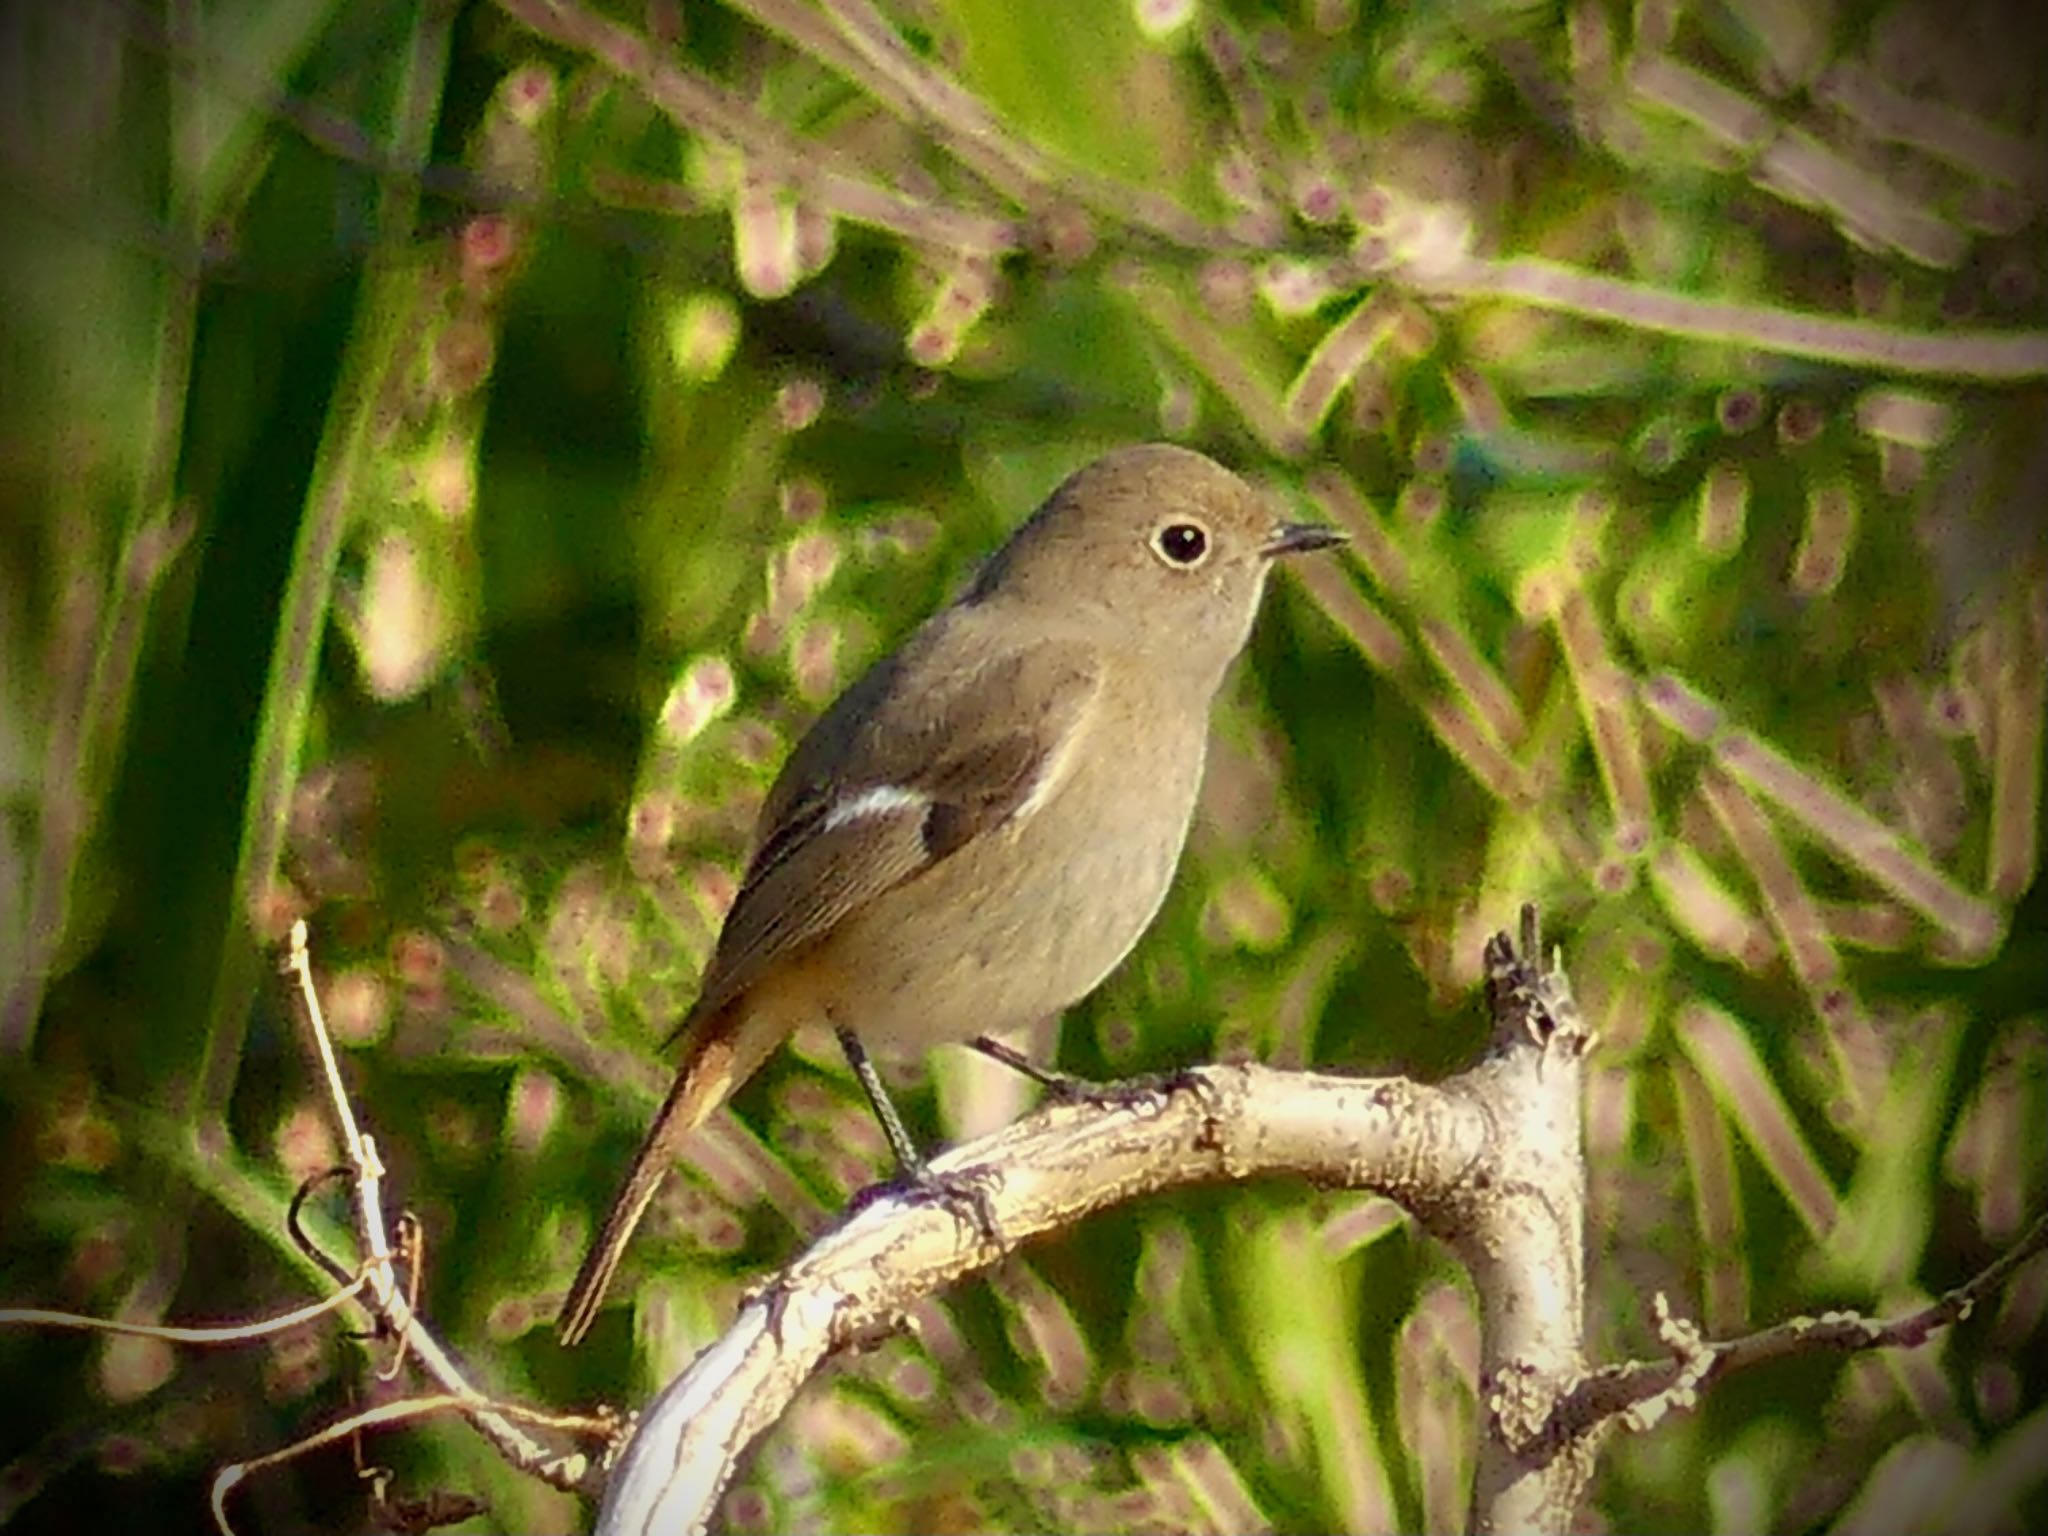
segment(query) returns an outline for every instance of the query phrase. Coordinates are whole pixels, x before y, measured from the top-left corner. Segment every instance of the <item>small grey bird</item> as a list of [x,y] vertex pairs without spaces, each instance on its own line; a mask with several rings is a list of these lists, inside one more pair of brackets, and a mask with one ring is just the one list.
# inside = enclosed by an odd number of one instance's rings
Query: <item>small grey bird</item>
[[970,589],[845,691],[795,747],[762,808],[755,851],[681,1034],[680,1069],[570,1289],[557,1325],[564,1344],[584,1336],[630,1237],[684,1141],[797,1028],[813,1022],[833,1027],[908,1174],[923,1170],[863,1049],[970,1041],[1057,1013],[1089,993],[1129,952],[1161,906],[1181,854],[1202,779],[1210,704],[1249,635],[1272,560],[1341,542],[1334,529],[1281,522],[1244,481],[1199,453],[1168,445],[1140,445],[1109,453],[1069,477],[987,562]]

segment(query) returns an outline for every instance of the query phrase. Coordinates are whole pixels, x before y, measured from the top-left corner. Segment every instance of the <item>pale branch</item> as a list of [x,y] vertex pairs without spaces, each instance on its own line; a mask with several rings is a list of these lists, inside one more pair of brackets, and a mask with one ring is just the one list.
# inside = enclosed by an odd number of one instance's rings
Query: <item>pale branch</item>
[[615,1440],[620,1426],[612,1418],[548,1413],[492,1399],[471,1385],[448,1352],[420,1320],[416,1307],[420,1243],[416,1228],[403,1246],[408,1258],[408,1283],[401,1289],[396,1271],[399,1254],[388,1232],[382,1205],[383,1167],[374,1139],[361,1128],[344,1084],[311,969],[304,920],[293,924],[288,967],[297,981],[347,1159],[346,1167],[354,1197],[361,1266],[352,1278],[306,1242],[296,1223],[306,1187],[292,1202],[289,1221],[295,1237],[338,1282],[338,1289],[318,1302],[265,1320],[209,1327],[131,1323],[48,1309],[0,1309],[0,1323],[97,1331],[194,1345],[229,1345],[249,1342],[318,1320],[352,1304],[361,1306],[397,1340],[393,1358],[378,1380],[394,1380],[409,1354],[442,1391],[432,1396],[388,1402],[354,1413],[274,1452],[223,1468],[212,1486],[211,1507],[222,1536],[233,1536],[226,1509],[227,1498],[249,1475],[354,1436],[365,1429],[450,1410],[460,1411],[513,1465],[565,1490],[583,1488],[590,1475],[590,1459],[580,1453],[563,1455],[525,1434],[520,1424],[535,1424],[591,1438]]
[[209,1495],[209,1508],[220,1536],[236,1536],[227,1509],[228,1496],[254,1473],[278,1466],[331,1445],[343,1443],[368,1430],[465,1408],[468,1400],[458,1395],[445,1394],[427,1398],[400,1400],[375,1406],[319,1429],[278,1450],[221,1468],[214,1478]]
[[154,1339],[164,1342],[199,1345],[229,1345],[249,1342],[309,1323],[340,1309],[360,1294],[370,1282],[367,1271],[322,1300],[294,1310],[251,1322],[208,1326],[149,1324],[41,1308],[0,1308],[0,1325],[9,1325],[87,1331]]
[[361,1130],[341,1075],[312,974],[303,919],[293,924],[288,965],[298,982],[309,1028],[313,1035],[353,1177],[357,1229],[367,1281],[368,1305],[375,1316],[417,1360],[421,1369],[446,1394],[461,1401],[465,1415],[511,1464],[566,1490],[582,1487],[590,1474],[589,1459],[579,1452],[563,1455],[528,1436],[503,1406],[470,1384],[453,1357],[417,1315],[408,1292],[399,1287],[381,1200],[383,1169],[373,1138]]
[[2048,1213],[2043,1213],[2013,1246],[1972,1278],[1923,1307],[1885,1322],[1843,1310],[1793,1319],[1736,1339],[1710,1342],[1687,1336],[1684,1326],[1670,1320],[1668,1302],[1659,1294],[1660,1333],[1673,1348],[1672,1358],[1626,1362],[1594,1371],[1556,1401],[1539,1433],[1545,1444],[1564,1444],[1613,1419],[1633,1431],[1649,1428],[1671,1411],[1692,1408],[1700,1390],[1733,1374],[1772,1362],[1809,1355],[1920,1347],[1935,1333],[1965,1320],[2028,1260],[2048,1249]]
[[1485,1411],[1478,1439],[1471,1523],[1474,1532],[1562,1532],[1576,1529],[1596,1450],[1590,1438],[1532,1455],[1522,1433],[1584,1369],[1584,1235],[1587,1171],[1583,1147],[1584,1061],[1593,1040],[1558,962],[1545,969],[1535,908],[1522,909],[1519,944],[1498,933],[1485,946],[1486,990],[1493,1031],[1490,1047],[1479,1063],[1444,1086],[1472,1095],[1489,1117],[1484,1163],[1448,1190],[1442,1212],[1417,1211],[1432,1231],[1457,1253],[1471,1274],[1480,1310],[1480,1395]]
[[1337,398],[1374,356],[1399,323],[1400,309],[1390,288],[1379,288],[1359,300],[1345,317],[1330,327],[1310,353],[1285,391],[1280,412],[1296,431],[1311,434],[1321,429]]
[[[412,1211],[401,1212],[398,1224],[400,1251],[404,1254],[408,1272],[405,1302],[407,1309],[417,1316],[420,1286],[425,1267],[425,1243],[424,1226]],[[389,1361],[375,1373],[379,1382],[396,1381],[404,1371],[408,1357],[410,1334],[400,1333]]]
[[935,1160],[934,1172],[982,1192],[1005,1246],[992,1246],[976,1223],[914,1193],[878,1199],[826,1236],[743,1307],[731,1328],[649,1406],[611,1479],[598,1529],[609,1533],[703,1530],[742,1454],[837,1347],[899,1327],[913,1304],[1002,1259],[1009,1245],[1074,1223],[1129,1199],[1175,1187],[1271,1174],[1306,1176],[1323,1185],[1376,1189],[1414,1199],[1451,1186],[1483,1157],[1485,1112],[1447,1092],[1399,1079],[1341,1079],[1242,1066],[1195,1068],[1181,1086],[1142,1106],[1057,1105]]
[[[471,1393],[445,1393],[397,1399],[357,1411],[306,1435],[279,1450],[223,1467],[216,1475],[210,1491],[209,1506],[221,1536],[236,1536],[227,1514],[227,1496],[253,1473],[271,1468],[330,1446],[346,1442],[370,1430],[451,1412],[474,1417],[479,1400]],[[614,1435],[617,1426],[609,1420],[531,1410],[516,1404],[494,1401],[492,1409],[510,1419],[584,1435]]]
[[[1282,1175],[1394,1197],[1461,1252],[1499,1296],[1487,1302],[1497,1374],[1558,1383],[1580,1374],[1580,1222],[1583,1176],[1576,1125],[1583,1033],[1561,983],[1535,975],[1501,939],[1496,946],[1496,1046],[1476,1069],[1439,1085],[1282,1072],[1251,1064],[1196,1068],[1128,1101],[1056,1105],[936,1160],[933,1171],[977,1195],[1003,1241],[992,1243],[979,1222],[916,1193],[886,1195],[853,1214],[744,1305],[730,1329],[653,1400],[612,1472],[597,1530],[610,1536],[705,1530],[744,1453],[838,1348],[902,1327],[917,1302],[1002,1259],[1015,1244],[1144,1195],[1186,1186]],[[1566,1528],[1582,1487],[1585,1458],[1524,1458],[1503,1442],[1488,1528],[1537,1529],[1521,1512],[1541,1509],[1555,1531]],[[1510,1163],[1531,1136],[1555,1141],[1554,1155],[1529,1168]]]

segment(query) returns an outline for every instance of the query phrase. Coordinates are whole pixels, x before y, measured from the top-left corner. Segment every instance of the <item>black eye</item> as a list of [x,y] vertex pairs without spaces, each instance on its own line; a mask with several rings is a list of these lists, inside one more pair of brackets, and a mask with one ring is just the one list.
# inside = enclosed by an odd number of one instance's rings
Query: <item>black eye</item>
[[1155,547],[1171,563],[1189,567],[1199,562],[1208,551],[1208,536],[1202,528],[1195,524],[1182,522],[1166,525],[1155,534]]

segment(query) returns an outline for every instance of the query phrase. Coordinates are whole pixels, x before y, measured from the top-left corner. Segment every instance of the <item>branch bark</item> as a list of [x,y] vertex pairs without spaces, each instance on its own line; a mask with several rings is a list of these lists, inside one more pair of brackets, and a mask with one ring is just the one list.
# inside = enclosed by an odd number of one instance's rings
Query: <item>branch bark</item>
[[[1491,948],[1495,1042],[1477,1068],[1432,1087],[1401,1078],[1345,1078],[1240,1065],[1198,1068],[1136,1104],[1055,1106],[936,1160],[935,1171],[983,1190],[1004,1244],[945,1206],[913,1197],[885,1196],[851,1216],[743,1307],[732,1327],[651,1403],[612,1472],[597,1529],[606,1536],[705,1531],[743,1454],[837,1348],[902,1326],[912,1304],[1001,1259],[1014,1244],[1137,1197],[1176,1187],[1292,1174],[1325,1186],[1377,1191],[1400,1202],[1467,1258],[1479,1282],[1488,1340],[1484,1362],[1493,1402],[1479,1467],[1478,1529],[1563,1530],[1571,1524],[1592,1456],[1540,1437],[1556,1398],[1583,1374],[1580,1271],[1584,1179],[1578,1124],[1583,1033],[1560,978],[1539,977],[1502,937]],[[1527,922],[1523,952],[1536,948]]]

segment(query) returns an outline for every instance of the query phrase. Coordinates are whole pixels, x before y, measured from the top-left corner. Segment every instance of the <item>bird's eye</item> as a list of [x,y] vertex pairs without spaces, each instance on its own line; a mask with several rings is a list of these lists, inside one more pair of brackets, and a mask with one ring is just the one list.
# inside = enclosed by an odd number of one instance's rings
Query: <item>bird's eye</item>
[[1200,563],[1208,553],[1210,545],[1207,532],[1198,524],[1181,521],[1167,524],[1158,529],[1153,538],[1154,549],[1170,564],[1182,567],[1191,567]]

